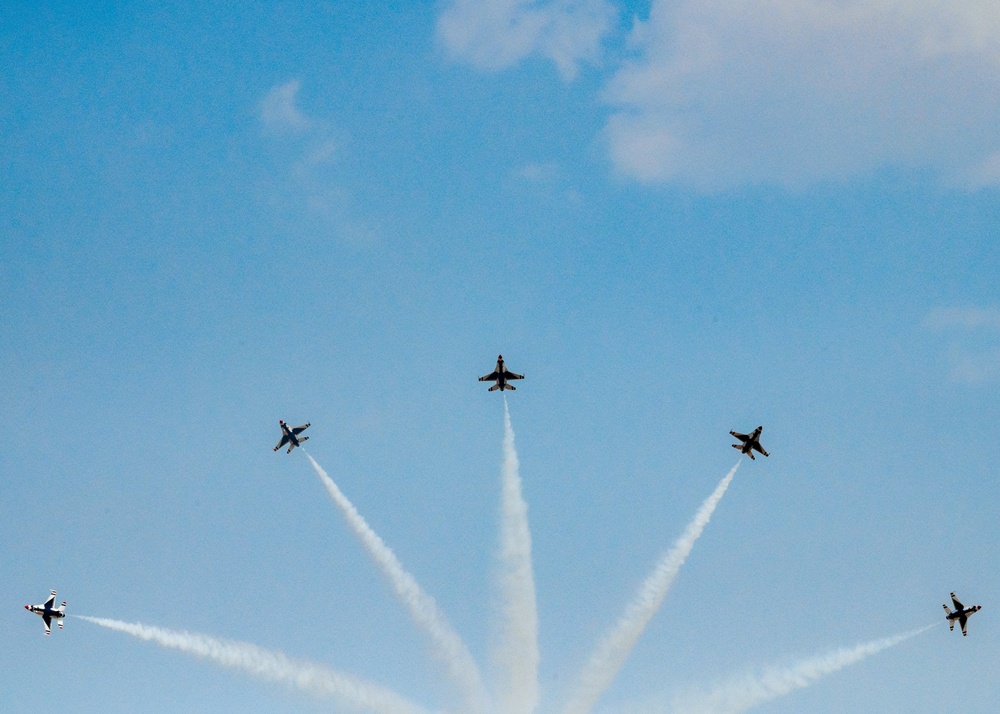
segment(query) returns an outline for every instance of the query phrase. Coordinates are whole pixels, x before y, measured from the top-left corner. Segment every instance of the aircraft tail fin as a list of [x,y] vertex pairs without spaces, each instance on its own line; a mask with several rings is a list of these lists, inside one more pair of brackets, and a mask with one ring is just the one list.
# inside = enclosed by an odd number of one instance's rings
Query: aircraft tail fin
[[945,604],[943,604],[944,611],[946,612],[946,615],[951,615],[952,613],[951,609]]
[[513,391],[517,389],[512,385],[506,383],[505,382],[504,389],[508,390],[512,390]]
[[[65,611],[67,604],[64,600],[59,607],[55,609],[61,613],[65,613]],[[60,627],[62,626],[60,622]]]
[[495,391],[500,388],[499,385],[500,384],[495,384],[488,389],[489,392]]

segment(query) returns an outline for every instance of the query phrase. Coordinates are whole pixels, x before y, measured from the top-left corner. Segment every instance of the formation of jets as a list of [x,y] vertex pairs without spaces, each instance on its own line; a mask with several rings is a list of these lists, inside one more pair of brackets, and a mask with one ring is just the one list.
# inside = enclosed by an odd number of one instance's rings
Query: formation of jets
[[25,609],[42,617],[45,629],[45,635],[51,635],[51,623],[53,619],[58,620],[58,625],[59,629],[63,629],[63,623],[62,621],[65,617],[65,609],[67,604],[64,600],[58,608],[54,607],[56,595],[56,590],[51,590],[49,598],[42,604],[38,605],[24,605]]
[[[54,607],[56,591],[51,589],[49,598],[42,605],[25,605],[24,608],[42,617],[46,635],[51,635],[51,623],[53,619],[57,620],[59,629],[63,629],[63,620],[65,616],[66,602],[62,602],[58,608]],[[496,382],[487,391],[516,390],[508,381],[524,379],[524,375],[514,373],[507,370],[502,355],[498,355],[495,370],[487,375],[479,377],[479,381]],[[965,608],[952,591],[951,598],[955,609],[954,613],[946,604],[943,605],[951,631],[954,631],[955,622],[959,623],[963,636],[967,636],[967,622],[969,617],[981,609],[980,604]],[[751,434],[742,434],[731,430],[730,434],[742,443],[731,445],[754,460],[754,450],[768,458],[768,453],[761,445],[759,439],[764,427],[758,426]],[[312,424],[310,422],[297,427],[289,427],[283,420],[279,420],[282,436],[274,451],[278,450],[288,443],[287,454],[310,438],[298,436]]]

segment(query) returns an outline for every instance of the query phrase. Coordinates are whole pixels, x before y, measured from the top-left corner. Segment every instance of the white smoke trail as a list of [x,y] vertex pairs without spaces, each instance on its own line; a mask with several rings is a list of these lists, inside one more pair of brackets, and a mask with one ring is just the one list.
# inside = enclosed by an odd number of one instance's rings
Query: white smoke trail
[[479,670],[467,648],[438,607],[434,599],[422,589],[411,574],[405,570],[394,553],[371,528],[322,467],[306,452],[307,457],[326,488],[331,498],[342,512],[349,526],[366,550],[388,579],[396,595],[406,608],[415,624],[429,636],[434,654],[443,660],[449,674],[462,690],[466,700],[466,706],[469,712],[484,711],[487,697]]
[[611,630],[606,634],[583,669],[575,693],[564,710],[564,714],[587,714],[611,684],[652,617],[657,611],[698,538],[708,523],[716,507],[728,488],[741,462],[737,463],[703,503],[682,535],[660,560],[641,586],[636,596]]
[[531,536],[528,523],[527,506],[523,498],[518,460],[507,402],[504,396],[504,426],[502,480],[502,503],[500,565],[500,585],[502,600],[502,619],[500,644],[496,653],[496,659],[505,678],[498,688],[499,710],[505,714],[530,714],[536,708],[539,698],[538,668],[539,664],[537,603],[531,556]]
[[378,714],[426,714],[427,710],[395,693],[378,685],[309,661],[293,659],[280,652],[270,651],[248,643],[216,638],[201,634],[109,619],[84,616],[75,616],[89,622],[173,649],[192,654],[231,668],[240,669],[265,680],[282,682],[315,695],[335,698],[352,709],[369,710]]
[[852,648],[844,648],[822,655],[810,658],[789,667],[769,667],[757,673],[748,673],[723,683],[706,693],[693,693],[676,699],[669,711],[679,714],[737,714],[757,705],[767,702],[811,685],[823,677],[901,643],[926,631],[939,623],[894,636],[862,644]]

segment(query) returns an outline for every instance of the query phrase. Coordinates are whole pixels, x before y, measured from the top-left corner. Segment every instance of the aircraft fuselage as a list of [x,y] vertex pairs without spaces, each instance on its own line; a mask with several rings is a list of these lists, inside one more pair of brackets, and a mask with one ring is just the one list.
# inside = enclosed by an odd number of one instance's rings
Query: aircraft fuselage
[[50,634],[52,620],[57,620],[59,628],[62,629],[63,625],[61,621],[65,616],[66,601],[62,602],[59,607],[54,607],[55,601],[56,591],[52,590],[49,598],[45,603],[38,605],[24,605],[26,610],[42,617],[44,623],[46,636]]
[[291,428],[287,424],[282,421],[280,424],[284,434],[288,439],[289,442],[295,446],[301,446],[298,437],[293,433]]
[[25,609],[26,609],[33,613],[43,617],[47,615],[53,619],[61,619],[65,617],[65,613],[58,609],[46,608],[40,605],[25,605]]

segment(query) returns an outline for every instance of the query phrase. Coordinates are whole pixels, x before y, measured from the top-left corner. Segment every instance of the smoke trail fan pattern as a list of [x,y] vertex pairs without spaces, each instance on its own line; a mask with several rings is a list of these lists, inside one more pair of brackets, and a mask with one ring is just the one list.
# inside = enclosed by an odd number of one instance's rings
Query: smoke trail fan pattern
[[[508,406],[505,397],[498,585],[501,609],[498,646],[494,656],[500,670],[497,698],[490,698],[473,657],[431,597],[421,587],[324,470],[307,452],[307,458],[355,536],[382,572],[417,627],[427,635],[431,649],[463,696],[464,707],[458,714],[533,714],[539,703],[538,615],[531,555],[531,537]],[[383,714],[428,714],[426,709],[377,684],[313,663],[243,642],[215,638],[206,635],[108,619],[80,616],[83,620],[244,671],[267,680],[283,682],[316,695],[332,697],[348,708]],[[612,683],[651,619],[657,612],[682,567],[735,476],[739,461],[700,507],[684,532],[654,567],[623,614],[597,646],[580,675],[563,714],[588,714]],[[671,707],[659,710],[679,714],[735,714],[810,685],[825,676],[919,635],[933,626],[803,660],[792,667],[770,669],[728,680],[706,693],[693,693],[675,699]]]

